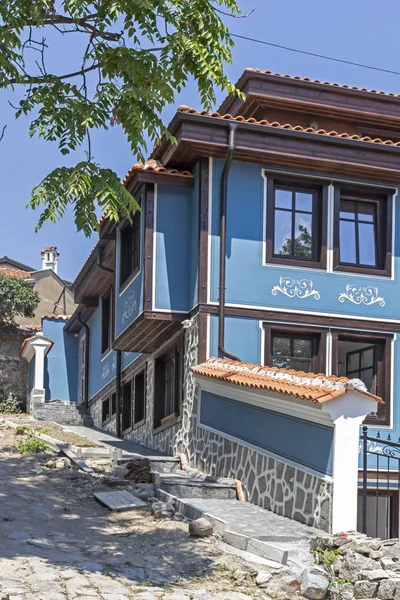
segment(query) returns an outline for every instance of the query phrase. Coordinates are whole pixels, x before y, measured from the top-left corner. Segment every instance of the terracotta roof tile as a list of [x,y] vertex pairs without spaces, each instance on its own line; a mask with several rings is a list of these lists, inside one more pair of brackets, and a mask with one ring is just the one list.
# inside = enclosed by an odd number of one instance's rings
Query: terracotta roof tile
[[71,315],[52,314],[46,314],[41,316],[42,319],[46,318],[47,319],[63,320],[65,321],[69,320],[71,317]]
[[379,138],[372,138],[368,136],[362,137],[356,134],[352,135],[348,133],[339,133],[335,131],[327,131],[324,129],[315,130],[310,127],[305,128],[299,125],[283,124],[276,121],[271,122],[265,119],[259,121],[253,118],[245,119],[243,116],[239,115],[235,117],[228,113],[223,115],[217,112],[209,113],[205,110],[201,111],[182,105],[178,107],[178,111],[184,113],[210,117],[221,119],[260,125],[268,127],[302,132],[317,135],[334,137],[338,138],[355,140],[363,142],[387,145],[396,147],[400,147],[400,142],[394,142],[390,140],[383,141]]
[[29,272],[21,270],[9,268],[0,267],[0,275],[7,277],[19,279],[31,279],[31,276]]
[[216,358],[211,358],[206,362],[191,369],[196,374],[252,389],[265,390],[321,404],[346,393],[351,390],[355,390],[374,399],[379,403],[383,403],[382,399],[369,393],[363,382],[357,379],[350,379],[343,377],[329,376],[305,372],[251,364],[247,363]]
[[185,170],[183,171],[176,169],[162,166],[160,163],[153,159],[150,159],[144,162],[146,163],[139,162],[135,163],[128,172],[122,183],[126,186],[137,171],[145,171],[157,173],[165,175],[176,176],[180,177],[193,178],[193,174],[189,171]]
[[318,84],[345,89],[360,91],[374,94],[400,98],[400,94],[395,94],[391,92],[378,91],[373,89],[368,89],[363,87],[351,86],[346,84],[342,84],[314,79],[286,74],[275,73],[269,70],[263,70],[251,67],[247,67],[244,72],[251,72],[269,75],[281,78],[290,79]]

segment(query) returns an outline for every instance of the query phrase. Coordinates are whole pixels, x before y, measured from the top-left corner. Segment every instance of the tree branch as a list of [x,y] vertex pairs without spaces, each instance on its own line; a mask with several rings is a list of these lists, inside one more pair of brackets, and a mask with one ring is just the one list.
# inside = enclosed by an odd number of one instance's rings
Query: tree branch
[[7,128],[7,125],[4,125],[2,129],[2,131],[0,135],[0,143],[4,137],[6,128]]

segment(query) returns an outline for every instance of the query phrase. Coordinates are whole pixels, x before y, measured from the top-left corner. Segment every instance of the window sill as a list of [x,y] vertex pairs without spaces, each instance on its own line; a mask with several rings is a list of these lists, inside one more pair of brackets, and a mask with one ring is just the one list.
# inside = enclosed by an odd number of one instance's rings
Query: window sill
[[385,269],[373,268],[363,267],[348,265],[341,264],[337,264],[333,266],[333,268],[335,273],[351,273],[356,274],[373,276],[380,277],[391,277],[391,272]]
[[160,433],[165,430],[181,422],[183,420],[182,419],[181,415],[177,416],[172,415],[163,419],[161,425],[154,429],[153,430],[153,435]]
[[146,419],[145,418],[140,421],[136,423],[134,423],[133,428],[133,430],[135,430],[142,426],[146,423]]
[[139,274],[140,272],[140,268],[138,267],[125,281],[120,284],[119,295],[120,296],[122,295]]
[[276,256],[272,256],[266,258],[266,265],[270,264],[274,264],[284,266],[301,267],[311,269],[315,269],[326,270],[326,266],[327,266],[325,261],[303,260],[299,259],[278,257]]

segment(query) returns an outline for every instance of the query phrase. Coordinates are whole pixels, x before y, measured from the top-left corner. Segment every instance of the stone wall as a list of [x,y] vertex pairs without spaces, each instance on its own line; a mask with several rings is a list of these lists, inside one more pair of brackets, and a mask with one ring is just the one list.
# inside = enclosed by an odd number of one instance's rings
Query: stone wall
[[4,392],[7,396],[10,392],[14,394],[23,401],[26,402],[28,389],[28,362],[20,356],[20,349],[25,338],[29,337],[30,333],[17,331],[8,337],[0,338],[0,393]]
[[[181,412],[181,420],[176,424],[158,433],[153,434],[154,394],[154,355],[146,360],[147,374],[146,422],[126,436],[136,442],[169,455],[183,453],[187,456],[190,466],[218,477],[239,478],[245,486],[249,501],[279,514],[327,531],[331,529],[332,495],[332,483],[293,467],[246,446],[229,440],[220,435],[197,427],[198,391],[190,368],[198,363],[198,345],[199,333],[198,320],[194,319],[192,326],[185,331],[184,378],[184,400]],[[101,402],[110,391],[106,388],[103,395],[89,408],[96,426],[101,427]],[[112,433],[115,431],[115,419],[102,428]]]

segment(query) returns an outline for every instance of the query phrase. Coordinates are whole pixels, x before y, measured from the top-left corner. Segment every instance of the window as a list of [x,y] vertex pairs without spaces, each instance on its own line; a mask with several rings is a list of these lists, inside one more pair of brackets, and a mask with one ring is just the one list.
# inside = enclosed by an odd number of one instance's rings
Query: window
[[145,371],[143,370],[135,376],[134,381],[134,424],[136,425],[144,422],[145,418]]
[[110,418],[110,398],[106,398],[108,399],[103,400],[102,405],[102,424],[106,423]]
[[155,428],[173,422],[179,417],[181,404],[183,376],[182,371],[183,339],[181,339],[155,360],[155,393],[154,416],[154,424]]
[[325,332],[318,329],[293,326],[288,330],[286,326],[266,324],[264,327],[265,331],[265,364],[269,366],[286,369],[292,369],[297,371],[312,372],[320,373],[323,368],[323,356],[325,353]]
[[334,268],[338,270],[390,276],[391,264],[391,198],[379,191],[342,188],[338,187],[335,191],[335,201]]
[[327,196],[326,190],[322,185],[308,184],[300,182],[283,181],[269,177],[267,192],[267,223],[266,238],[267,262],[284,264],[301,265],[312,267],[324,267],[326,260],[326,220],[325,216]]
[[132,381],[130,380],[123,384],[122,389],[122,433],[128,433],[132,428]]
[[111,396],[111,414],[113,417],[116,413],[116,393],[114,392]]
[[103,355],[111,349],[112,341],[112,295],[110,289],[102,298],[102,334],[101,351]]
[[368,391],[373,394],[380,396],[386,404],[377,406],[377,412],[368,416],[367,422],[377,424],[390,424],[390,372],[391,336],[375,337],[375,334],[362,334],[334,333],[333,337],[332,358],[333,356],[332,372],[337,375],[362,380]]
[[121,229],[120,238],[120,288],[132,277],[139,271],[140,265],[140,217],[141,213],[138,210],[134,215],[132,224],[128,223]]

